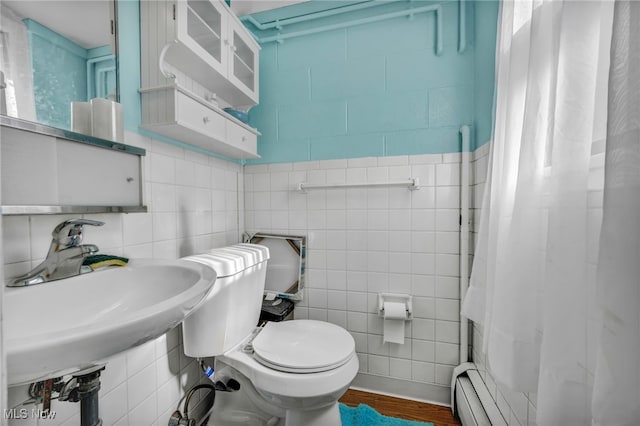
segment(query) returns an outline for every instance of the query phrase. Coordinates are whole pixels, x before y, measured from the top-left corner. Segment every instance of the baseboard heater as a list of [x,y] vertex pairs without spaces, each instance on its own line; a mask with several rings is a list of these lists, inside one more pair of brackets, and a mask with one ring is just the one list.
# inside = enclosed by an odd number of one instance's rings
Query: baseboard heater
[[508,426],[501,414],[496,404],[488,390],[474,363],[465,363],[455,368],[452,380],[452,410],[459,418],[463,426]]

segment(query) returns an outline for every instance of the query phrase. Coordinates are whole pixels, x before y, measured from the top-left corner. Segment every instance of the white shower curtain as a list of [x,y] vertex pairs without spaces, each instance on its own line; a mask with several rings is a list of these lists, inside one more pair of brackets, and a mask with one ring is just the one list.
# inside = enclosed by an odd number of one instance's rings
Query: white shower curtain
[[[639,43],[640,2],[616,2],[608,1],[519,0],[502,2],[496,57],[496,112],[494,136],[470,287],[463,303],[463,314],[484,327],[484,351],[495,379],[513,390],[537,394],[537,425],[640,425],[640,168]],[[602,166],[606,155],[606,181]]]
[[611,57],[611,69],[609,81],[609,94],[603,218],[600,242],[597,295],[602,316],[601,339],[597,356],[593,404],[596,424],[640,425],[640,2],[620,2],[616,4]]

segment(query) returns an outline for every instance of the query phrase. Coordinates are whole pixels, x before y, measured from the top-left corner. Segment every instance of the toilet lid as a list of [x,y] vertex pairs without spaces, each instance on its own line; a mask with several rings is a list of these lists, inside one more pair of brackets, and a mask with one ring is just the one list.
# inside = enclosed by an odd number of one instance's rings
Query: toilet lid
[[279,371],[302,373],[308,373],[326,371],[336,368],[344,364],[353,356],[355,349],[355,342],[351,335],[344,329],[336,325],[326,322],[311,320],[293,320],[280,322],[268,322],[253,341],[254,357],[262,364]]

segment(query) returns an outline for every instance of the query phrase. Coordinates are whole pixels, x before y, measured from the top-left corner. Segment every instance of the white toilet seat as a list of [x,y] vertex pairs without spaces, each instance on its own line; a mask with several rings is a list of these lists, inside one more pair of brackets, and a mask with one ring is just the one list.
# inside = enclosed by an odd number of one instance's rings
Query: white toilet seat
[[344,329],[331,323],[312,320],[295,320],[279,322],[268,322],[252,342],[255,359],[260,363],[274,370],[291,373],[314,373],[327,371],[335,369],[345,364],[354,356],[355,344],[351,335]]
[[264,395],[272,395],[266,399],[273,402],[280,401],[278,405],[289,409],[297,403],[286,404],[282,402],[287,400],[296,401],[307,398],[315,400],[319,397],[335,396],[334,402],[341,396],[357,374],[359,366],[358,358],[354,352],[346,363],[331,370],[305,374],[301,374],[276,370],[259,362],[254,355],[238,348],[215,358],[214,368],[218,371],[220,363],[230,366],[249,379],[258,392]]
[[[328,323],[311,320],[293,320],[274,323],[268,323],[256,335],[248,336],[245,342],[215,358],[216,370],[225,365],[236,370],[250,381],[261,396],[271,403],[283,408],[297,410],[303,407],[322,407],[334,404],[346,390],[357,374],[359,363],[353,339],[347,331],[338,326]],[[312,351],[325,352],[321,357],[313,358],[307,355]],[[312,339],[317,344],[304,345],[305,339]],[[279,350],[266,351],[270,344]],[[260,352],[263,356],[256,356],[256,352]],[[279,342],[286,346],[278,346]]]

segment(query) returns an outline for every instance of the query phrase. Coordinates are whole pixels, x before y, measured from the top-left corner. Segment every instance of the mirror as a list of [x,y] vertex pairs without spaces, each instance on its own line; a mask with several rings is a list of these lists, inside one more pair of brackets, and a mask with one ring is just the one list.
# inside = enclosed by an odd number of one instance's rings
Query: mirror
[[93,98],[105,98],[118,101],[117,56],[115,22],[117,0],[72,1],[68,0],[3,0],[0,5],[0,114],[35,122],[66,130],[71,130],[71,102],[85,102]]
[[304,282],[306,258],[306,237],[302,236],[260,233],[256,233],[247,238],[247,242],[258,244],[265,246],[269,249],[270,256],[267,266],[265,288],[265,295],[272,295],[276,297],[294,300],[301,300],[304,286]]

